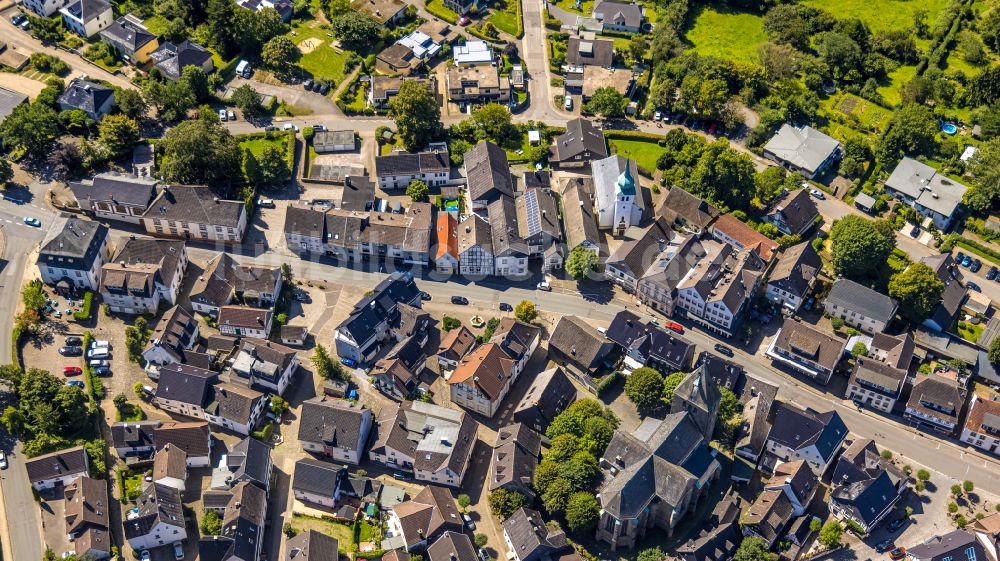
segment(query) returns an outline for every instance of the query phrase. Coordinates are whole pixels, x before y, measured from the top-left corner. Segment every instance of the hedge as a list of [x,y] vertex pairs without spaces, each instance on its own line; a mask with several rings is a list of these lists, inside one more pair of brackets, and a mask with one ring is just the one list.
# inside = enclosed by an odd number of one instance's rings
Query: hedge
[[596,393],[599,397],[609,390],[620,380],[621,376],[620,371],[615,371],[600,379],[595,388]]
[[24,335],[22,329],[16,325],[13,329],[11,339],[12,344],[11,349],[12,354],[11,359],[12,359],[11,363],[17,366],[20,370],[24,371],[24,366],[21,360],[20,349],[23,342]]
[[93,341],[93,335],[88,331],[84,333],[83,342],[83,347],[84,357],[82,370],[84,374],[87,390],[92,399],[96,402],[100,402],[105,395],[105,390],[102,382],[94,373],[94,369],[90,365],[86,355],[88,349]]
[[81,310],[74,312],[73,319],[79,322],[84,322],[89,320],[92,314],[93,293],[89,290],[84,293],[83,305]]
[[650,140],[658,142],[665,141],[665,135],[661,134],[638,131],[606,130],[603,135],[608,139],[635,140]]
[[962,237],[957,237],[955,244],[1000,266],[1000,253],[975,241]]

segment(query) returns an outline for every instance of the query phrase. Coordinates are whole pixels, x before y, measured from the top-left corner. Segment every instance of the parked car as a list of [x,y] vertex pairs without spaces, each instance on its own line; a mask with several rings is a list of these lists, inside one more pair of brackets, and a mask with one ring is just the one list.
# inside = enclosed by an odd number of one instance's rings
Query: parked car
[[352,368],[357,366],[357,362],[355,360],[345,357],[341,357],[340,360],[341,364]]
[[920,230],[919,225],[914,225],[911,229],[909,233],[910,237],[916,238],[919,236]]
[[400,471],[397,471],[393,472],[393,477],[399,480],[401,480],[406,481],[411,479],[410,475],[404,472]]
[[809,194],[814,197],[821,200],[825,199],[825,196],[823,192],[817,189],[810,189]]
[[452,304],[461,305],[468,305],[469,303],[468,299],[462,296],[452,296],[451,298],[451,302]]
[[513,311],[513,306],[512,308],[511,304],[504,302],[500,302],[499,307],[500,311],[508,312]]
[[110,348],[110,342],[106,340],[93,340],[90,348]]
[[964,252],[960,251],[956,254],[955,261],[957,263],[961,263],[963,260],[965,256]]
[[229,121],[234,121],[236,120],[236,116],[234,112],[228,109],[227,113],[227,117]]
[[219,117],[221,121],[225,121],[224,122],[228,120],[227,113],[225,109],[219,109],[218,112]]
[[322,131],[326,131],[327,129],[325,125],[317,123],[313,125],[313,130],[317,132]]
[[268,198],[259,198],[258,201],[258,206],[268,208],[274,208],[275,204],[273,200]]
[[715,344],[714,349],[721,354],[729,357],[733,357],[734,353],[732,349],[727,346],[720,344]]
[[0,451],[0,469],[7,469],[8,465],[8,464],[5,452]]
[[423,301],[430,301],[432,298],[430,294],[424,291],[420,291],[420,299]]
[[459,26],[464,26],[468,25],[471,21],[469,17],[463,15],[459,18],[457,22]]
[[87,353],[87,357],[91,359],[105,359],[110,358],[110,351],[106,348],[91,348]]
[[286,131],[291,130],[297,132],[299,128],[295,125],[290,123],[287,123],[283,125],[282,129]]
[[324,82],[320,86],[318,90],[322,95],[326,95],[330,92],[331,87],[329,83]]
[[140,561],[150,561],[150,555],[149,551],[144,549],[140,553]]
[[543,291],[551,291],[551,285],[546,281],[542,281],[537,284],[537,289]]
[[894,544],[892,539],[890,538],[885,540],[884,540],[876,545],[875,548],[876,552],[883,553],[892,549]]
[[966,287],[971,290],[982,293],[982,288],[976,283],[970,281],[966,283]]
[[74,336],[70,336],[65,338],[64,343],[65,345],[74,346],[82,346],[83,342],[81,337]]
[[94,360],[90,360],[88,363],[89,366],[95,368],[103,366],[108,366],[108,360],[96,359]]
[[184,559],[184,553],[183,544],[179,541],[173,543],[173,547],[175,559],[180,560]]
[[41,221],[35,217],[27,216],[23,220],[25,224],[34,227],[41,227]]
[[906,555],[906,548],[902,546],[896,548],[889,552],[889,558],[895,561],[903,559]]
[[564,107],[566,111],[572,110],[573,106],[573,99],[571,95],[566,95],[564,98]]
[[654,120],[657,121],[661,121],[662,119],[662,113],[659,109],[654,112]]
[[982,264],[981,260],[977,258],[973,260],[970,270],[974,273],[978,272],[981,268]]
[[999,272],[996,266],[991,266],[986,275],[986,279],[989,280],[994,280],[997,276],[998,272]]
[[106,365],[104,366],[97,367],[94,369],[94,373],[99,376],[107,376],[111,375],[111,370],[109,366]]
[[461,514],[466,527],[471,531],[473,531],[477,528],[475,523],[468,514]]
[[16,26],[20,26],[21,22],[26,20],[27,19],[24,15],[19,13],[11,17],[11,22]]
[[967,268],[971,266],[972,260],[971,256],[967,255],[962,259],[960,265]]
[[492,559],[491,558],[488,552],[483,548],[479,548],[478,552],[480,560],[483,561],[489,561]]
[[68,387],[69,386],[79,387],[79,388],[83,389],[85,388],[85,384],[81,381],[71,381],[67,382]]
[[898,531],[905,525],[909,518],[901,517],[894,520],[887,525],[887,532],[894,533]]
[[669,329],[676,332],[676,333],[683,334],[684,330],[683,326],[677,323],[673,322],[665,322],[665,326]]
[[60,355],[69,357],[76,356],[80,356],[82,353],[82,346],[69,345],[61,347],[58,351]]
[[64,369],[64,376],[74,376],[82,374],[82,370],[80,367],[70,366],[66,366]]
[[308,79],[303,82],[303,86],[306,91],[310,91],[312,88],[314,83],[312,79]]

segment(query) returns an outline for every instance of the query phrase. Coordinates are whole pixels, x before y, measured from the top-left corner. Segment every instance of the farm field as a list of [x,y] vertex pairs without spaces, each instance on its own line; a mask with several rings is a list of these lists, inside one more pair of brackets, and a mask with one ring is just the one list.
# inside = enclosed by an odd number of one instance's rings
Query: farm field
[[906,29],[913,25],[913,15],[918,10],[925,10],[927,14],[925,21],[932,27],[939,12],[948,4],[948,0],[843,0],[833,3],[828,0],[800,0],[801,4],[831,12],[839,18],[856,18],[866,22],[873,32],[889,30]]
[[761,16],[720,7],[705,6],[703,7],[693,7],[690,18],[693,23],[691,27],[686,33],[686,38],[694,51],[703,56],[711,56],[729,60],[757,62],[757,46],[768,40],[763,28],[763,20]]

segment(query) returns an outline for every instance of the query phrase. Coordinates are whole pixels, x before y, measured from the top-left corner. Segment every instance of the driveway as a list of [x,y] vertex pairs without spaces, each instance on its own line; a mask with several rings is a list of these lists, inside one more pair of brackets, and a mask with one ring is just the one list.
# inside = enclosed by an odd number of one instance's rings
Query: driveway
[[[871,216],[837,198],[829,196],[823,199],[814,199],[821,214],[829,223],[850,214],[861,216],[868,219],[876,219]],[[897,231],[896,235],[897,241],[897,246],[909,255],[912,261],[916,261],[924,257],[930,256],[939,253],[936,249],[919,242],[902,231]]]
[[259,93],[273,96],[297,107],[309,109],[315,114],[342,114],[332,99],[313,92],[307,92],[300,86],[293,86],[277,85],[236,77],[227,86],[236,89],[245,84],[249,85]]

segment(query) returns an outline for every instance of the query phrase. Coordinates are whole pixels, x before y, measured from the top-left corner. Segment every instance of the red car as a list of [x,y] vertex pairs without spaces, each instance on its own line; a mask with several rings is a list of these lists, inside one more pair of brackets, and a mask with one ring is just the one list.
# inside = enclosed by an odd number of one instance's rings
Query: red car
[[889,557],[893,560],[898,560],[903,559],[906,555],[906,548],[901,546],[896,548],[889,552]]
[[459,18],[458,23],[461,26],[465,26],[469,24],[471,20],[467,16],[463,16]]
[[82,374],[82,369],[78,367],[68,366],[64,368],[64,376],[74,376]]
[[684,334],[684,329],[682,325],[674,322],[665,322],[665,326],[670,329],[680,334]]

